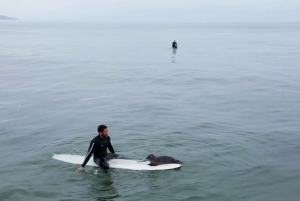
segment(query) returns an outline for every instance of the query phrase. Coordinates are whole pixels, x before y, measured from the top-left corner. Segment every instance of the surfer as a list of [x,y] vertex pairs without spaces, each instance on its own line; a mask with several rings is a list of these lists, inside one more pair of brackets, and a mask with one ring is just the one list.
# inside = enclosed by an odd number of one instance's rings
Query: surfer
[[[107,126],[103,125],[99,125],[98,127],[98,131],[99,135],[98,135],[92,140],[91,140],[88,151],[86,155],[85,159],[80,168],[77,169],[77,171],[82,171],[89,160],[92,154],[94,154],[93,157],[94,162],[102,168],[107,174],[109,167],[109,163],[108,165],[107,161],[113,158],[118,158],[119,154],[115,154],[115,152],[112,145],[111,146],[110,138],[108,135],[108,131]],[[111,153],[109,155],[107,152],[107,147]]]
[[177,49],[177,44],[175,40],[174,41],[172,44],[172,48],[174,49]]

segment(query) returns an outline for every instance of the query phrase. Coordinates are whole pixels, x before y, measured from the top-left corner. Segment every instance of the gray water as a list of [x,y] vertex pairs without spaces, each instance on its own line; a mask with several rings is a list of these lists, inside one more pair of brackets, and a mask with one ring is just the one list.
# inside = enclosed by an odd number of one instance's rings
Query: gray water
[[[34,200],[81,200],[115,201],[150,200],[260,201],[295,201],[300,199],[300,123],[300,68],[300,23],[149,24],[88,24],[9,22],[0,22],[0,197],[1,201]],[[129,158],[144,160],[149,153],[157,155],[169,155],[185,162],[180,169],[161,171],[137,171],[118,169],[111,169],[110,175],[106,175],[98,168],[86,167],[84,172],[75,172],[79,166],[57,161],[51,158],[53,154],[74,154],[85,155],[90,141],[96,134],[98,124],[107,124],[115,151]],[[170,47],[174,39],[178,42],[178,50],[174,51]]]

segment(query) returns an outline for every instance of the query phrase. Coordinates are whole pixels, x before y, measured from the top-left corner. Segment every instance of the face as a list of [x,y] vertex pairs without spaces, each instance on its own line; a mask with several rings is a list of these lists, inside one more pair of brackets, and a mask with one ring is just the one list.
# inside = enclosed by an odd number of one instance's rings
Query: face
[[100,136],[106,138],[108,135],[108,129],[107,128],[103,130],[103,133],[100,132]]
[[155,157],[153,154],[149,154],[151,155],[148,155],[146,159],[151,162],[152,161],[156,158]]

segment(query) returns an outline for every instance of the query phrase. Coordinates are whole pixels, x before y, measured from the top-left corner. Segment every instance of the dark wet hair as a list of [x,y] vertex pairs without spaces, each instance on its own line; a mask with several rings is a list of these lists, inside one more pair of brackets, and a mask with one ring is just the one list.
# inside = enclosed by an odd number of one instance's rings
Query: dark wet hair
[[107,127],[106,125],[99,125],[97,131],[98,129],[98,133],[102,132],[103,134],[104,129],[108,128]]

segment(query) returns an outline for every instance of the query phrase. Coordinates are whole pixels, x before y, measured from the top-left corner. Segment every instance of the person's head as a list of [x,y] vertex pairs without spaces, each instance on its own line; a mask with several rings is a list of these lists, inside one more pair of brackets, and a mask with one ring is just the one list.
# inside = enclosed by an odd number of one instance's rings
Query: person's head
[[98,132],[100,136],[100,137],[104,138],[108,136],[108,131],[107,126],[103,125],[99,125],[98,128]]

